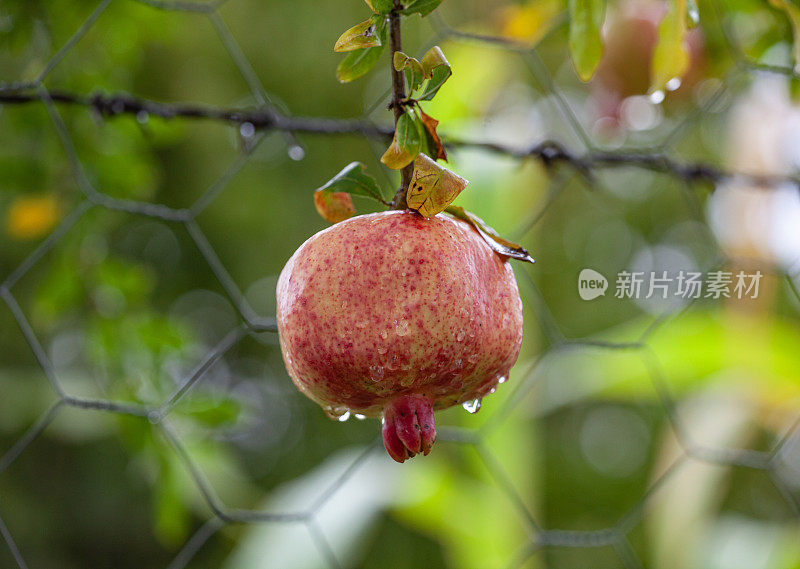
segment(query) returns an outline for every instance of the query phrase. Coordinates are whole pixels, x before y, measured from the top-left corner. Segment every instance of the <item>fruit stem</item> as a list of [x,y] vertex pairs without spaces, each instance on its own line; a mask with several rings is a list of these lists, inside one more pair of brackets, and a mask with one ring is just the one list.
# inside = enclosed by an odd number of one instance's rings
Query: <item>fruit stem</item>
[[[395,126],[405,110],[403,103],[406,96],[405,89],[405,79],[404,72],[395,70],[394,65],[394,53],[402,50],[401,17],[400,11],[403,7],[401,0],[394,0],[394,7],[389,14],[390,22],[390,62],[392,77],[393,96],[391,106],[394,112]],[[409,164],[401,170],[401,184],[396,193],[391,205],[392,209],[402,210],[407,208],[406,196],[413,172],[413,164]]]

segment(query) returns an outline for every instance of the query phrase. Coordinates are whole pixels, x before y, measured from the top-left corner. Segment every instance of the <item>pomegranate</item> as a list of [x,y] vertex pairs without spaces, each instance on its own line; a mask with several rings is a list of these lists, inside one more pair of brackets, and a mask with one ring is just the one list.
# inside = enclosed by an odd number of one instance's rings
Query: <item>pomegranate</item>
[[411,211],[390,211],[349,218],[314,235],[300,247],[285,265],[277,284],[277,317],[280,342],[286,369],[297,387],[335,418],[354,415],[383,418],[382,436],[388,454],[399,463],[421,452],[427,455],[436,438],[433,410],[461,404],[474,412],[482,398],[505,380],[519,353],[522,336],[522,305],[514,274],[507,260],[495,253],[469,224],[441,214],[427,219]]
[[[623,3],[616,14],[610,16],[604,30],[604,51],[592,83],[592,110],[597,127],[612,132],[625,128],[625,103],[629,98],[646,95],[651,87],[652,61],[659,34],[658,28],[665,14],[666,4],[649,0],[630,0]],[[690,63],[683,77],[670,87],[675,89],[669,99],[688,99],[696,85],[708,75],[707,54],[704,38],[700,27],[689,30],[686,37],[686,47],[689,53]]]

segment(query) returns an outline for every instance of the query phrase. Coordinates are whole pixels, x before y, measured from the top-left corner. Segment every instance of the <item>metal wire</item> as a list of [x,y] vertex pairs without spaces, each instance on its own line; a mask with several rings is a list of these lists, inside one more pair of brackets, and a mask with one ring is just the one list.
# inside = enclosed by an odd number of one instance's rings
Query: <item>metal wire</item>
[[[113,0],[102,0],[78,29],[43,67],[34,81],[0,83],[0,104],[43,104],[60,139],[83,199],[49,236],[40,243],[0,285],[0,296],[9,308],[57,398],[0,458],[0,474],[7,470],[66,408],[122,414],[149,421],[184,465],[213,515],[188,539],[168,567],[174,569],[185,568],[219,530],[230,524],[279,523],[304,525],[323,560],[333,569],[343,567],[315,516],[379,446],[378,441],[364,447],[363,452],[329,484],[308,510],[293,512],[271,512],[228,508],[219,497],[168,418],[171,411],[238,342],[251,335],[276,331],[275,319],[259,317],[249,304],[196,221],[247,164],[267,129],[281,130],[289,147],[300,146],[294,134],[302,131],[332,134],[359,133],[372,138],[386,138],[392,129],[373,124],[368,115],[389,95],[385,91],[366,111],[362,119],[348,121],[291,117],[278,110],[219,12],[224,0],[209,3],[153,0],[131,0],[158,10],[200,14],[208,19],[258,105],[252,109],[225,110],[182,104],[160,104],[127,95],[111,96],[86,96],[49,91],[43,82],[95,24]],[[144,405],[68,395],[13,292],[20,281],[92,208],[103,208],[166,221],[183,227],[238,312],[241,321],[211,349],[160,405]],[[479,429],[441,428],[440,443],[473,446],[494,483],[516,509],[529,535],[508,560],[508,567],[521,567],[530,557],[550,547],[594,548],[611,546],[626,569],[643,567],[627,536],[643,517],[648,502],[691,460],[766,472],[800,521],[800,504],[781,471],[779,458],[800,436],[800,417],[767,453],[744,449],[706,448],[694,442],[684,426],[669,387],[667,374],[649,342],[654,332],[692,306],[664,312],[633,342],[616,342],[565,336],[529,273],[519,272],[526,301],[531,303],[550,346],[547,353],[627,350],[639,355],[682,451],[673,462],[611,527],[589,531],[566,531],[542,526],[492,449],[488,436],[517,409],[524,397],[541,384],[540,357],[514,386],[514,392]],[[176,120],[221,120],[237,127],[246,121],[259,128],[258,137],[189,208],[172,208],[162,205],[112,197],[95,188],[86,175],[58,108],[62,104],[78,104],[95,110],[105,117],[144,111]],[[579,153],[549,140],[522,151],[484,142],[448,140],[450,145],[474,147],[523,159],[534,156],[550,166],[562,163],[572,168],[572,172],[555,172],[546,201],[513,233],[522,237],[536,226],[575,174],[596,185],[595,171],[622,166],[650,170],[683,180],[688,188],[697,183],[739,179],[763,186],[799,183],[796,177],[764,176],[723,170],[709,164],[684,164],[669,156],[668,149],[689,124],[711,107],[726,90],[726,80],[706,102],[683,119],[655,150],[610,152],[598,150],[540,57],[536,47],[523,46],[506,38],[471,34],[454,29],[437,13],[431,17],[435,42],[445,39],[486,44],[520,55],[543,92],[551,96],[559,113],[584,147]],[[739,73],[769,73],[797,77],[795,70],[748,61],[720,8],[718,17]],[[1,518],[0,533],[18,567],[27,568],[24,557]],[[784,275],[795,299],[800,300],[791,276]]]

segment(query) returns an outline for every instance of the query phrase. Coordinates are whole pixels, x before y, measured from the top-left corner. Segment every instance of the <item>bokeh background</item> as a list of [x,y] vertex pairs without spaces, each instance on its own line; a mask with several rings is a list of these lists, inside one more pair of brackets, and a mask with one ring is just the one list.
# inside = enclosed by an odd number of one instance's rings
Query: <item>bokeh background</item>
[[[786,13],[760,0],[699,1],[699,25],[688,36],[691,70],[665,92],[650,92],[650,59],[664,2],[610,1],[605,29],[606,55],[590,84],[578,81],[567,51],[566,3],[559,0],[446,0],[434,15],[404,22],[404,51],[418,55],[438,43],[455,73],[426,111],[439,120],[444,139],[496,143],[511,152],[453,145],[450,167],[471,182],[457,202],[533,253],[535,266],[514,264],[525,303],[525,341],[511,378],[473,416],[458,407],[439,413],[440,439],[432,455],[397,465],[384,456],[375,420],[335,422],[295,390],[283,367],[275,334],[256,325],[274,316],[276,276],[294,249],[326,224],[315,212],[311,193],[352,160],[363,161],[391,197],[398,178],[378,162],[387,141],[355,134],[333,136],[263,131],[215,120],[157,118],[144,113],[110,116],[88,106],[50,103],[51,93],[130,93],[153,101],[197,103],[216,108],[273,108],[286,115],[356,119],[390,125],[388,56],[363,80],[339,85],[332,44],[343,30],[369,16],[361,0],[232,0],[213,4],[123,0],[4,0],[0,6],[0,93],[35,93],[39,101],[0,105],[0,535],[0,566],[67,569],[92,567],[297,568],[338,567],[780,569],[800,568],[800,346],[798,280],[800,201],[794,175],[800,162],[800,119],[791,25]],[[763,271],[759,299],[618,299],[612,292],[619,271]],[[569,163],[514,155],[550,139],[579,156],[622,156],[624,164],[581,171]],[[784,178],[784,183],[733,177],[710,183],[664,165],[662,158]],[[610,278],[608,294],[588,302],[578,297],[577,276],[587,266]],[[169,219],[189,208],[198,215],[191,222]],[[355,198],[362,213],[376,208]]]

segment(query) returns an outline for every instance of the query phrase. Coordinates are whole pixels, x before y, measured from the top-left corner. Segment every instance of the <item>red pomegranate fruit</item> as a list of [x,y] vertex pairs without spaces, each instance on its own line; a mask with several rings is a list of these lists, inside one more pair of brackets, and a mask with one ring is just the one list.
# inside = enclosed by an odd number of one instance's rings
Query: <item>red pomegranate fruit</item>
[[[618,8],[616,13],[610,15],[604,28],[604,49],[602,57],[592,82],[591,102],[594,119],[598,127],[613,132],[625,127],[623,106],[627,98],[646,95],[651,87],[652,75],[652,61],[659,34],[659,26],[665,15],[667,7],[665,3],[648,0],[625,0]],[[695,87],[709,74],[705,41],[701,29],[697,27],[688,31],[685,41],[689,56],[689,67],[674,87],[674,92],[670,93],[669,99],[689,99]]]
[[441,214],[427,219],[413,212],[389,211],[350,218],[312,236],[295,252],[282,271],[277,286],[277,320],[281,348],[287,371],[298,388],[335,418],[351,413],[369,417],[381,417],[384,446],[392,459],[402,462],[420,452],[428,454],[436,438],[433,410],[461,404],[473,412],[482,398],[505,380],[519,353],[523,331],[522,305],[514,274],[508,261],[494,252],[471,225]]

